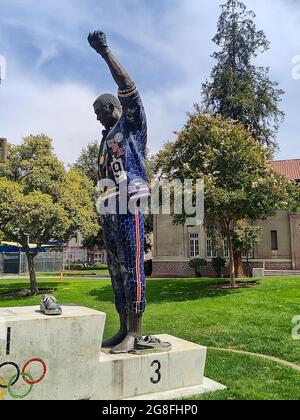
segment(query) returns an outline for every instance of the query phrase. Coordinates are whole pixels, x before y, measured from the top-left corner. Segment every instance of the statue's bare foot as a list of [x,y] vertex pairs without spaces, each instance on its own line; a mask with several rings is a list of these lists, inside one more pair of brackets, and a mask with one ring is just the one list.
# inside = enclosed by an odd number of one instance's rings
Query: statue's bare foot
[[115,335],[107,340],[103,341],[102,346],[103,349],[114,347],[120,344],[126,337],[128,333],[127,322],[127,314],[125,313],[120,313],[119,315],[120,321],[120,325],[119,332]]
[[107,340],[105,340],[102,344],[102,348],[111,348],[116,346],[123,342],[123,341],[126,337],[128,333],[127,322],[127,315],[124,313],[120,313],[119,316],[120,321],[120,325],[119,332],[111,338]]
[[111,348],[116,346],[123,342],[127,335],[127,330],[120,330],[118,333],[109,339],[104,341],[102,344],[102,348]]
[[128,334],[124,340],[118,345],[113,348],[110,352],[112,354],[121,354],[128,353],[134,350],[136,337],[131,334]]

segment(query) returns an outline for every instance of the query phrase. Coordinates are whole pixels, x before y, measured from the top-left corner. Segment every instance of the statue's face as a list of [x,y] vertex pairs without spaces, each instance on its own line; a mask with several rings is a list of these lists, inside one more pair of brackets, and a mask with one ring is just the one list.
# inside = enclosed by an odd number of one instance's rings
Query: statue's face
[[97,119],[106,129],[110,129],[111,128],[117,123],[121,116],[121,111],[119,110],[111,104],[109,104],[105,106],[98,106],[95,110],[95,114],[97,115]]

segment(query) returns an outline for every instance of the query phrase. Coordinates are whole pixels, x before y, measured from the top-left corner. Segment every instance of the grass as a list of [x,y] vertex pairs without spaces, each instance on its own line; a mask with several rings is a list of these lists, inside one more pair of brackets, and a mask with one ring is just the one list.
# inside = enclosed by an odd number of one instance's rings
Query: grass
[[294,371],[281,365],[251,356],[226,353],[209,349],[205,375],[221,383],[226,384],[227,390],[194,398],[203,400],[300,400],[300,373]]
[[[300,365],[300,342],[292,339],[293,317],[300,314],[300,277],[277,277],[261,280],[255,288],[220,291],[211,291],[206,287],[219,281],[210,279],[152,280],[148,282],[148,289],[147,293],[148,305],[144,318],[144,333],[153,335],[163,333],[169,334],[210,347],[226,348],[264,354],[280,358]],[[300,374],[278,364],[254,357],[209,350],[205,375],[228,386],[228,390],[202,397],[200,399],[300,399]],[[54,287],[58,289],[55,295],[61,303],[73,303],[103,311],[108,314],[105,333],[106,338],[115,332],[118,320],[115,311],[110,280],[72,279],[47,279],[38,281],[41,288]],[[0,307],[34,305],[39,303],[39,297],[18,300],[0,297]],[[25,280],[4,280],[0,282],[0,293],[13,291],[23,288],[27,284]]]

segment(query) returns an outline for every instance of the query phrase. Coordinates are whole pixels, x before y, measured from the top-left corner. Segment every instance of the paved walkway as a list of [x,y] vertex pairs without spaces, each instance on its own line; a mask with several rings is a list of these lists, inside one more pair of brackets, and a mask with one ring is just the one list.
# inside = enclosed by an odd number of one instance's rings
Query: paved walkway
[[[97,279],[110,279],[110,275],[97,275],[93,276],[77,275],[71,275],[67,276],[64,276],[63,280],[75,278],[86,279],[92,279],[90,280]],[[29,277],[25,276],[3,275],[1,277],[2,280],[29,280]],[[37,279],[61,279],[60,276],[37,276]]]
[[296,364],[271,356],[262,354],[249,352],[236,350],[221,348],[212,347],[208,347],[209,349],[219,351],[228,352],[238,354],[251,356],[258,357],[283,365],[292,369],[300,373],[300,366]]

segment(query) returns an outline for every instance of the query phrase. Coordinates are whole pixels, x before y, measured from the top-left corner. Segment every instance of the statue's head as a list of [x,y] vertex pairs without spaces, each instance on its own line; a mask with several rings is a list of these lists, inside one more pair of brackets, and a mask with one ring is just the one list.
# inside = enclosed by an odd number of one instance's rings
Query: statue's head
[[122,107],[120,102],[116,96],[109,94],[104,94],[99,96],[94,103],[94,110],[97,116],[97,120],[106,128],[104,129],[110,129],[117,123],[121,116],[122,112]]

